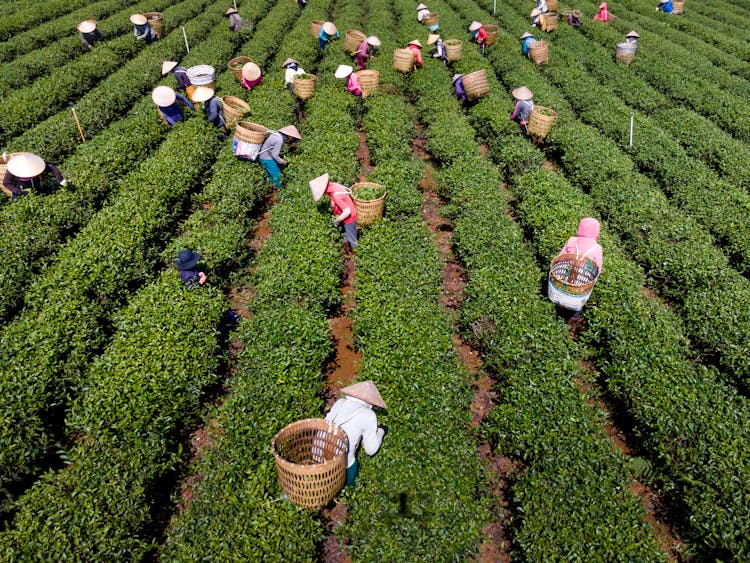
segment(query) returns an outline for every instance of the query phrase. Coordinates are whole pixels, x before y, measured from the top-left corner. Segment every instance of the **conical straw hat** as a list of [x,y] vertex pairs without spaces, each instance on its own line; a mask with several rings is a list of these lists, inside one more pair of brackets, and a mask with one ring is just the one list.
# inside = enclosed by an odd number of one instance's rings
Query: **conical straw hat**
[[336,34],[337,30],[336,26],[331,22],[325,22],[322,27],[326,34],[331,35],[332,35]]
[[161,107],[165,107],[169,106],[174,103],[176,99],[176,95],[173,89],[168,86],[157,86],[152,92],[152,100],[156,105]]
[[233,14],[238,13],[238,10],[234,8],[229,8],[225,13],[225,15],[229,15]]
[[349,76],[353,71],[353,67],[349,65],[339,65],[336,70],[334,76],[339,79],[345,78]]
[[214,94],[214,89],[207,86],[202,86],[196,86],[196,87],[191,96],[192,101],[199,103],[204,102],[212,98]]
[[475,31],[479,29],[482,25],[481,22],[477,21],[472,21],[468,29],[471,31]]
[[83,33],[88,33],[92,32],[96,29],[97,23],[95,20],[86,20],[79,23],[77,27],[78,30]]
[[538,16],[542,13],[541,9],[538,8],[534,8],[530,13],[530,17],[533,17],[531,18]]
[[289,125],[279,129],[279,133],[281,133],[293,138],[297,139],[301,139],[301,135],[297,129],[294,125]]
[[428,9],[426,5],[422,3],[420,3],[416,8],[417,12],[418,11],[425,9]]
[[520,36],[520,39],[524,39],[528,37],[533,37],[532,33],[526,32]]
[[387,407],[373,381],[367,380],[368,381],[361,382],[342,388],[341,392],[347,395],[361,400],[371,405],[386,409]]
[[176,61],[164,61],[161,68],[161,74],[164,75],[168,74],[169,72],[175,68],[178,64]]
[[626,34],[625,37],[631,37],[640,38],[640,36],[636,31],[632,30]]
[[371,35],[373,36],[369,36],[366,38],[366,42],[371,45],[376,47],[381,45],[381,42],[377,36]]
[[138,25],[142,25],[146,23],[147,23],[147,17],[141,14],[134,14],[130,16],[130,20],[133,24]]
[[246,80],[250,81],[257,80],[261,75],[261,71],[258,65],[253,62],[247,62],[242,68],[242,75]]
[[408,45],[415,45],[419,47],[420,48],[422,48],[422,44],[417,40],[416,39],[409,42]]
[[281,68],[286,68],[288,65],[293,64],[298,64],[297,61],[291,58],[287,58],[281,66],[283,67]]
[[511,91],[512,96],[516,99],[525,101],[529,100],[533,98],[533,93],[527,86],[522,86]]
[[19,178],[31,178],[39,175],[44,171],[46,164],[42,158],[32,153],[24,152],[13,155],[9,160],[7,164],[7,171]]
[[329,175],[330,174],[326,173],[308,182],[309,183],[312,193],[313,200],[316,202],[319,201],[325,191],[329,181]]
[[458,74],[454,74],[452,78],[452,83],[456,84],[455,83],[456,81],[463,76],[465,75],[461,73],[456,73]]
[[440,37],[440,35],[438,34],[430,34],[428,37],[427,41],[427,45],[431,45],[435,43]]

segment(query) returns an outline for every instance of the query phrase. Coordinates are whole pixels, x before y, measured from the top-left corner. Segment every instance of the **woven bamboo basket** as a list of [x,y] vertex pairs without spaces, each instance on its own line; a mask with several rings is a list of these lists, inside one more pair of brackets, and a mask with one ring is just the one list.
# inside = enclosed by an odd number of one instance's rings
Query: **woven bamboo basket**
[[529,121],[527,125],[527,131],[529,135],[543,140],[549,133],[557,118],[557,113],[550,108],[542,106],[534,106],[530,113]]
[[163,36],[163,18],[162,13],[158,12],[147,12],[143,14],[147,19],[147,22],[154,32],[159,39]]
[[228,68],[239,82],[242,78],[242,67],[247,63],[252,61],[249,57],[243,56],[232,58],[228,63]]
[[463,86],[469,100],[474,100],[488,94],[490,90],[487,73],[484,69],[482,69],[466,74],[462,78]]
[[558,16],[557,12],[549,12],[541,14],[540,19],[540,27],[542,31],[547,32],[553,31],[557,29],[558,25]]
[[573,253],[565,253],[554,257],[551,262],[549,273],[550,283],[559,290],[571,295],[576,295],[580,296],[590,293],[598,279],[599,273],[599,269],[595,262],[589,258],[581,258]]
[[268,129],[260,124],[245,121],[241,121],[236,124],[234,136],[239,140],[247,143],[259,145],[263,143],[268,133]]
[[616,22],[617,18],[618,17],[611,13],[608,13],[608,18],[606,23],[612,25],[614,25]]
[[529,57],[535,64],[539,65],[543,64],[547,64],[548,60],[549,50],[549,44],[545,41],[537,41],[529,45]]
[[451,62],[458,61],[461,57],[462,41],[457,39],[449,39],[444,41],[447,61]]
[[[22,153],[7,153],[4,158],[0,154],[0,178],[4,178],[5,174],[7,170],[7,163],[14,155]],[[12,197],[12,192],[7,188],[0,183],[0,188],[8,197]]]
[[293,89],[296,96],[302,100],[306,100],[313,96],[315,84],[317,78],[316,75],[307,75],[312,77],[310,78],[302,78],[302,75],[295,75],[293,78]]
[[201,85],[204,86],[214,87],[216,74],[214,67],[210,65],[195,65],[187,69],[186,73],[192,85],[197,86]]
[[367,200],[357,199],[356,194],[358,189],[366,186],[383,188],[381,184],[369,182],[359,182],[351,186],[352,198],[356,208],[358,217],[357,222],[358,226],[363,227],[369,226],[378,221],[382,218],[384,207],[384,202],[386,195],[385,191],[381,197],[375,200]]
[[414,55],[412,51],[408,49],[396,48],[398,49],[394,49],[394,68],[401,72],[408,72],[412,71],[414,63]]
[[422,21],[423,25],[427,26],[431,26],[439,24],[439,13],[430,12],[425,16]]
[[313,36],[313,37],[318,38],[319,36],[320,29],[323,25],[325,22],[321,20],[312,20],[311,23],[311,32]]
[[684,10],[684,1],[674,0],[673,1],[673,14],[678,15],[682,14]]
[[226,127],[229,129],[233,128],[243,117],[249,113],[250,109],[249,105],[242,99],[232,96],[225,96],[221,98],[222,100],[222,106],[226,122]]
[[326,505],[344,486],[346,479],[347,445],[348,441],[346,434],[340,427],[323,419],[310,418],[295,422],[285,427],[275,435],[272,441],[272,450],[276,463],[277,472],[282,491],[290,502],[300,507],[312,510],[316,510]]
[[379,71],[375,70],[362,70],[355,73],[359,79],[363,97],[365,97],[377,91],[379,83]]
[[366,40],[366,35],[358,30],[348,29],[345,34],[344,46],[347,51],[352,54],[356,53],[362,41]]
[[616,61],[624,64],[629,65],[634,59],[637,48],[634,46],[627,45],[626,43],[618,43],[616,53]]
[[557,12],[558,10],[558,0],[547,0],[547,7],[550,12]]
[[498,26],[494,25],[485,25],[484,28],[487,34],[485,42],[486,45],[489,46],[496,44],[498,39],[499,30]]

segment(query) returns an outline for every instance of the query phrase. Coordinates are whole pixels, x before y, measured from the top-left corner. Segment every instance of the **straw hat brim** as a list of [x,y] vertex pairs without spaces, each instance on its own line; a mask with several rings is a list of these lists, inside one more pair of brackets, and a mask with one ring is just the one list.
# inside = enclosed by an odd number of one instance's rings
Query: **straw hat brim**
[[174,103],[176,99],[176,95],[173,89],[167,86],[157,86],[152,92],[152,99],[154,103],[158,106],[162,107],[166,107]]
[[417,40],[416,39],[409,42],[408,45],[414,45],[420,48],[420,49],[422,48],[422,44]]
[[541,15],[542,11],[538,8],[534,8],[530,13],[530,17],[535,17]]
[[337,29],[335,25],[331,22],[325,22],[322,27],[326,34],[330,35],[334,35],[337,31]]
[[452,79],[452,83],[454,83],[454,85],[456,81],[463,76],[465,75],[461,73],[453,75]]
[[252,62],[247,62],[242,68],[242,75],[246,80],[250,81],[258,79],[261,75],[261,71],[258,65]]
[[330,174],[326,173],[310,181],[309,182],[312,194],[313,199],[316,203],[320,200],[328,184],[329,180],[329,175]]
[[520,39],[524,39],[528,37],[533,37],[532,33],[526,32],[520,36]]
[[[199,253],[188,250],[180,252],[177,259],[175,260],[175,264],[177,268],[183,270],[192,268],[197,265],[201,257]],[[184,260],[180,259],[184,256],[185,258]]]
[[440,34],[430,34],[428,37],[427,41],[427,45],[431,45],[435,43],[440,38]]
[[193,92],[191,96],[192,101],[199,103],[204,102],[212,98],[214,94],[214,89],[207,86],[197,86]]
[[19,178],[29,178],[36,177],[44,171],[46,164],[42,158],[32,153],[22,152],[13,155],[7,162],[7,171]]
[[146,23],[147,23],[147,17],[141,14],[134,14],[130,16],[130,20],[133,24],[138,25],[142,25]]
[[625,35],[625,37],[631,37],[640,38],[640,36],[636,31],[632,30]]
[[279,133],[281,133],[293,138],[298,139],[302,139],[301,135],[298,130],[294,125],[289,125],[279,129]]
[[80,22],[77,27],[78,31],[85,33],[90,33],[96,29],[97,23],[95,20],[85,20],[87,21]]
[[533,98],[533,93],[527,86],[523,86],[512,90],[511,94],[515,99],[524,101],[529,100]]
[[366,42],[371,45],[376,47],[381,45],[381,42],[378,37],[377,37],[373,35],[366,38]]
[[162,75],[166,75],[178,65],[179,64],[175,61],[164,61],[162,65],[161,72]]
[[281,68],[286,68],[288,65],[293,64],[298,64],[297,61],[291,58],[287,58],[281,66],[283,67]]
[[348,65],[339,65],[334,74],[335,78],[341,79],[349,76],[353,71],[353,67]]
[[233,14],[238,13],[238,10],[233,8],[229,8],[225,13],[225,15],[229,15]]
[[359,399],[373,406],[374,406],[386,409],[387,407],[378,390],[373,381],[370,380],[361,382],[342,388],[341,392],[346,395]]
[[420,3],[416,8],[417,11],[425,9],[428,9],[427,6],[422,3]]
[[481,22],[475,21],[473,21],[470,25],[468,29],[471,31],[475,31],[479,29],[482,25]]

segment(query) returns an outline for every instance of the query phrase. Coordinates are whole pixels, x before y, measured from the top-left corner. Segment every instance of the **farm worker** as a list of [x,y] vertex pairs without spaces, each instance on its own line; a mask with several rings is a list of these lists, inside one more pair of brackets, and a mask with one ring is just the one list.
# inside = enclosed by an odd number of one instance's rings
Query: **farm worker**
[[361,445],[369,456],[375,455],[379,449],[387,432],[387,427],[379,425],[373,407],[387,408],[376,386],[372,381],[368,380],[342,388],[341,392],[344,396],[335,402],[333,406],[325,418],[341,427],[348,439],[346,486],[354,486],[359,470],[359,465],[356,458],[357,451]]
[[534,106],[533,98],[533,94],[531,90],[525,86],[513,89],[511,93],[516,101],[514,109],[509,119],[517,121],[524,136],[528,138],[527,127],[531,110]]
[[310,181],[309,184],[311,188],[313,200],[318,203],[323,194],[329,195],[331,208],[334,215],[334,221],[336,225],[343,226],[345,246],[352,250],[357,248],[358,244],[356,225],[358,215],[349,190],[343,185],[329,181],[329,174],[327,173]]
[[242,67],[241,78],[241,83],[248,91],[252,91],[253,88],[263,82],[263,78],[261,70],[258,65],[253,62],[248,62]]
[[427,41],[427,45],[434,45],[433,53],[432,54],[433,58],[437,58],[445,64],[449,63],[448,62],[444,42],[438,34],[430,34]]
[[197,86],[194,91],[191,97],[194,103],[204,103],[204,110],[206,114],[208,122],[214,125],[218,128],[222,129],[226,129],[226,122],[223,110],[222,102],[218,97],[214,95],[214,89],[208,86]]
[[417,39],[410,41],[406,48],[412,51],[414,55],[414,70],[419,67],[423,67],[423,62],[421,54],[422,45]]
[[231,30],[236,33],[241,29],[243,25],[243,21],[241,17],[238,12],[238,10],[234,8],[229,8],[224,14],[229,17],[229,25]]
[[156,41],[157,37],[153,29],[148,23],[146,16],[139,14],[134,14],[129,17],[134,26],[134,36],[139,40],[145,40],[148,45]]
[[367,62],[374,52],[375,48],[381,45],[380,40],[375,36],[368,36],[360,44],[355,55],[358,66],[360,70],[364,70]]
[[672,0],[667,0],[663,1],[660,1],[657,6],[656,9],[657,13],[660,9],[665,13],[672,13],[673,9]]
[[599,12],[594,16],[592,21],[597,21],[597,20],[601,21],[605,23],[608,21],[608,11],[606,2],[601,2]]
[[299,9],[303,9],[306,7],[307,1],[308,0],[297,0],[298,6],[301,8]]
[[206,274],[198,269],[197,265],[201,257],[199,253],[186,249],[179,252],[178,256],[175,262],[176,267],[179,271],[180,278],[185,286],[191,288],[203,286],[206,282],[207,278]]
[[259,161],[265,168],[268,180],[273,184],[276,189],[281,189],[282,177],[280,167],[285,167],[289,164],[280,156],[281,149],[285,141],[290,137],[296,139],[301,139],[301,135],[295,126],[290,125],[275,131],[270,131],[261,146],[258,158]]
[[31,188],[39,189],[44,187],[46,173],[52,173],[59,186],[67,186],[67,181],[57,167],[50,163],[46,163],[41,157],[29,152],[22,152],[10,155],[6,153],[2,153],[2,161],[8,164],[3,180],[3,190],[13,198],[23,195],[23,190]]
[[328,42],[332,41],[334,39],[339,37],[339,33],[335,25],[331,22],[324,22],[320,29],[318,37],[319,41],[319,45],[322,52],[325,53],[325,49]]
[[426,5],[422,3],[421,3],[416,7],[417,13],[417,19],[419,23],[423,23],[424,18],[430,13],[430,11]]
[[455,89],[455,96],[462,104],[468,101],[468,97],[465,91],[462,78],[465,75],[461,74],[455,74],[452,78],[453,85]]
[[177,80],[177,89],[185,91],[192,85],[187,74],[187,69],[174,61],[164,61],[161,70],[161,74],[164,76],[172,72]]
[[[582,257],[588,257],[597,265],[599,273],[601,272],[603,260],[603,253],[601,245],[597,242],[600,231],[600,224],[596,219],[589,217],[585,217],[580,221],[577,232],[577,236],[569,238],[558,254],[558,255],[572,253]],[[575,327],[581,314],[582,309],[575,311],[569,320],[570,324]]]
[[538,0],[536,1],[536,5],[535,7],[540,10],[541,13],[545,13],[548,11],[548,7],[546,1],[547,0]]
[[530,32],[525,32],[520,38],[522,41],[522,53],[528,57],[529,55],[529,46],[537,41]]
[[571,26],[575,28],[581,27],[582,23],[581,16],[582,18],[582,12],[576,9],[571,12],[567,17],[567,23]]
[[158,86],[152,92],[152,99],[158,108],[162,116],[171,127],[184,119],[179,103],[186,105],[194,110],[195,106],[185,97],[180,94],[176,94],[173,89],[167,86]]
[[532,26],[534,27],[538,27],[539,25],[540,17],[542,13],[540,9],[539,8],[535,8],[530,12],[530,16],[532,20]]
[[625,39],[626,44],[637,49],[639,46],[638,40],[640,36],[636,31],[632,30],[626,34]]
[[103,36],[101,32],[97,27],[97,22],[94,20],[86,20],[79,23],[77,27],[82,42],[90,49],[92,49],[96,42],[103,40]]
[[481,48],[482,55],[484,55],[486,45],[487,33],[483,26],[481,22],[476,21],[472,21],[468,29],[472,34],[472,38]]
[[305,71],[298,64],[294,59],[287,58],[282,65],[285,70],[285,85],[288,90],[292,95],[294,93],[293,88],[293,80],[295,75],[305,74]]
[[362,91],[360,81],[356,74],[353,73],[353,67],[346,65],[339,65],[335,72],[334,76],[339,79],[346,78],[346,85],[347,91],[358,97],[362,97]]

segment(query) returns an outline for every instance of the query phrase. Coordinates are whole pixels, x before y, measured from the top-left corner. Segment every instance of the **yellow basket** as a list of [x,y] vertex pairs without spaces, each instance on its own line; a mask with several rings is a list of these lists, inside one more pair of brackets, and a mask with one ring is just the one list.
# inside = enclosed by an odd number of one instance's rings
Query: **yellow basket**
[[457,39],[448,39],[444,41],[446,57],[449,62],[454,62],[460,60],[461,56],[462,45],[462,41]]
[[352,54],[356,53],[362,41],[366,40],[366,35],[358,30],[348,29],[345,34],[344,46],[346,50]]
[[143,14],[147,19],[147,22],[154,32],[158,39],[162,38],[164,26],[163,23],[163,18],[162,13],[158,12],[147,12]]
[[409,49],[404,49],[398,48],[394,50],[394,68],[401,72],[409,72],[413,70],[414,60],[414,53]]
[[300,74],[293,77],[293,92],[302,100],[306,100],[313,96],[315,84],[317,78],[316,75],[308,75],[312,78],[302,78]]
[[375,70],[362,70],[355,73],[359,79],[363,97],[365,97],[377,91],[379,83],[379,71]]

